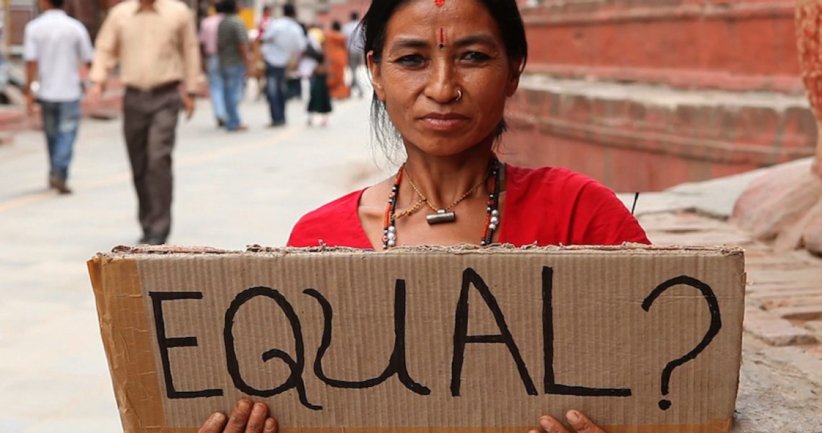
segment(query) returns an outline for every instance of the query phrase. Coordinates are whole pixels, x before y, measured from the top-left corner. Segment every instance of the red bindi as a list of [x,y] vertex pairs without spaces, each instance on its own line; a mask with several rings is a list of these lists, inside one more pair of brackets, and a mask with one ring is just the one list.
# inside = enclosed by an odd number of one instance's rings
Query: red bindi
[[441,7],[445,4],[445,0],[435,0],[435,5],[439,7]]

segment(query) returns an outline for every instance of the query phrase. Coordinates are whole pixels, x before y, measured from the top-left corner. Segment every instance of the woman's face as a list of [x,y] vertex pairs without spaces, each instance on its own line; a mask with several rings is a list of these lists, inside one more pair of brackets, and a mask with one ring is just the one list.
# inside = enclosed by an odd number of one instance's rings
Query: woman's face
[[479,0],[411,0],[398,8],[388,22],[381,62],[376,63],[372,52],[368,57],[376,94],[385,103],[389,116],[411,151],[415,148],[427,154],[438,156],[453,156],[469,150],[490,137],[503,117],[505,102],[516,90],[519,76],[518,65],[512,65],[508,58],[498,25]]

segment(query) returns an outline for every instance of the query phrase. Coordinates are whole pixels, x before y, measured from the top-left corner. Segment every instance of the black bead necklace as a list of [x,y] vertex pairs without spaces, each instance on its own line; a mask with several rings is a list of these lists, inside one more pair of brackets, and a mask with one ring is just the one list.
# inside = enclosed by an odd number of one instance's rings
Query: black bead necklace
[[[499,195],[501,181],[500,177],[500,163],[494,156],[489,164],[490,177],[493,181],[489,189],[486,211],[486,222],[483,235],[480,241],[480,245],[485,246],[492,243],[494,235],[498,229],[500,224]],[[388,199],[383,224],[384,229],[382,241],[384,250],[396,246],[397,242],[397,237],[396,220],[398,216],[396,212],[396,207],[399,195],[400,186],[402,182],[405,169],[404,165],[398,171]],[[409,214],[403,213],[402,216]]]

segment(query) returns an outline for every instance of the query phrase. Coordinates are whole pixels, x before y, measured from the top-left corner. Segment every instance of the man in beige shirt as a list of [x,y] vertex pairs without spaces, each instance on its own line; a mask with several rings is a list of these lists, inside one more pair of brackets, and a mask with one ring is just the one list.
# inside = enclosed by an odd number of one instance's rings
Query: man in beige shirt
[[172,179],[172,158],[178,114],[182,106],[190,119],[194,110],[194,96],[197,91],[201,72],[199,46],[196,34],[193,14],[184,3],[176,0],[126,0],[111,9],[96,39],[96,54],[90,73],[90,79],[94,84],[90,92],[91,99],[99,97],[111,70],[120,63],[120,80],[127,86],[123,102],[124,120],[124,132],[139,203],[138,217],[144,234],[139,242],[156,245],[165,243],[171,228]]

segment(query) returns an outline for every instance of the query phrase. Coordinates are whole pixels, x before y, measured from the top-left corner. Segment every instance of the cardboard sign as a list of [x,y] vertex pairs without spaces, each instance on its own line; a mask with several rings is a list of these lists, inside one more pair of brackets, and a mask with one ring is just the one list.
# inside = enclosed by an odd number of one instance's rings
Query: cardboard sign
[[237,399],[244,396],[266,401],[286,432],[526,432],[542,414],[561,415],[570,408],[583,410],[610,432],[729,432],[734,409],[740,362],[745,275],[743,253],[736,249],[621,248],[437,249],[398,249],[391,252],[276,250],[241,253],[127,249],[93,258],[89,263],[105,345],[125,432],[194,432],[213,410],[230,411]]

